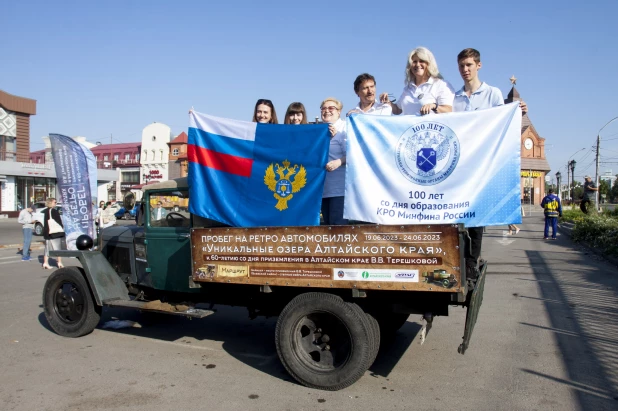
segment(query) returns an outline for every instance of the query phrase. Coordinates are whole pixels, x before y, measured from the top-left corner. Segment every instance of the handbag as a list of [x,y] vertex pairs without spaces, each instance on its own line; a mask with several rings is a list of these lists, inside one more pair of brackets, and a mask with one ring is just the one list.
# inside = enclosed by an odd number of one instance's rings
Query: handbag
[[51,215],[51,207],[49,210],[49,218],[48,222],[49,234],[64,233],[64,231],[63,227],[54,220]]

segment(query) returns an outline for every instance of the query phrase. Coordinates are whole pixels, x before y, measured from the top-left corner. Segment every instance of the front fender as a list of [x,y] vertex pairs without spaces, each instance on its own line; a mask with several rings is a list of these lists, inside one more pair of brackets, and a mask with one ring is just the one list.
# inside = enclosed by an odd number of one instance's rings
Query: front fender
[[89,284],[94,296],[97,305],[101,306],[108,301],[119,300],[130,300],[127,288],[108,261],[100,251],[60,250],[56,251],[50,251],[50,256],[55,257],[73,257],[78,258],[85,272],[85,277]]

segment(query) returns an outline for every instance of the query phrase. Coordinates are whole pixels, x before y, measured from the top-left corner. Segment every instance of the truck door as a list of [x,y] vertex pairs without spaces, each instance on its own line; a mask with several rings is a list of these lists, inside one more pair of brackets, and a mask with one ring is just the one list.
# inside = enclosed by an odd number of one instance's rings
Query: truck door
[[166,198],[173,196],[188,199],[189,193],[185,190],[153,190],[148,192],[144,200],[146,236],[147,274],[144,280],[148,280],[150,286],[156,289],[163,289],[169,291],[191,292],[196,290],[189,288],[188,280],[191,274],[190,226],[191,219],[188,211],[180,210],[176,212],[171,208],[164,208]]

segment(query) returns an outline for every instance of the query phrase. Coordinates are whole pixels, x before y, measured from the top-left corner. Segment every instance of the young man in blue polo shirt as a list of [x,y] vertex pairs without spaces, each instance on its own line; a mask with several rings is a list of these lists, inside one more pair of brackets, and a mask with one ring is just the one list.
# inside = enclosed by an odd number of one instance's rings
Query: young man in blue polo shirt
[[[472,111],[485,109],[505,104],[501,91],[498,88],[490,86],[479,79],[478,72],[482,66],[480,58],[480,52],[471,48],[467,48],[460,52],[457,58],[459,71],[465,85],[459,90],[455,94],[453,105],[453,112]],[[479,276],[478,263],[481,251],[483,231],[483,227],[468,227],[469,239],[466,237],[465,251],[466,269],[466,277],[471,280],[475,280]],[[521,100],[520,105],[523,114],[527,113],[527,105]]]

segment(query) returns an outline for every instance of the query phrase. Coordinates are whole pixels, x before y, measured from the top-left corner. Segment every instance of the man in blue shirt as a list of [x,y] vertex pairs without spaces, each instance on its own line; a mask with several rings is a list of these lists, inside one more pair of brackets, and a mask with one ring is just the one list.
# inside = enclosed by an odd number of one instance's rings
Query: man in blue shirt
[[[465,86],[455,93],[453,104],[453,112],[471,111],[485,109],[505,104],[501,91],[498,88],[490,86],[479,80],[478,73],[482,66],[480,59],[480,52],[472,48],[467,48],[460,52],[457,58],[459,71]],[[479,276],[478,263],[480,256],[482,243],[483,227],[467,227],[469,236],[465,238],[466,277],[473,281]],[[520,105],[523,114],[527,113],[527,105],[521,100]]]
[[557,229],[557,225],[558,217],[562,215],[562,211],[560,199],[553,193],[553,189],[548,189],[548,195],[544,197],[541,203],[541,207],[543,207],[544,211],[545,219],[544,238],[545,240],[549,239],[549,228],[551,224],[552,230],[552,240],[556,240]]

